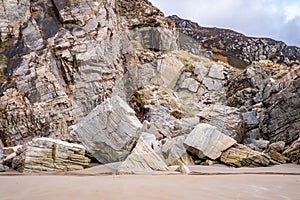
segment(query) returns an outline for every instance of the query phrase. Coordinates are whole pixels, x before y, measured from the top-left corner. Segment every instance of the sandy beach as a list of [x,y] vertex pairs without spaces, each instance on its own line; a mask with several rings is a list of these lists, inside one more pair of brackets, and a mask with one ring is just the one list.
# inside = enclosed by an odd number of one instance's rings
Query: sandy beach
[[[282,199],[288,199],[295,200],[300,198],[300,170],[299,166],[293,165],[286,165],[288,166],[252,169],[235,169],[223,167],[193,167],[194,173],[202,173],[207,175],[106,175],[81,174],[64,176],[58,175],[4,175],[0,176],[1,187],[0,188],[0,199],[3,200],[53,200],[51,199],[60,200],[70,199],[74,200],[85,199],[91,200],[106,199],[150,199],[164,200],[181,199],[263,199],[267,200]],[[103,171],[103,168],[97,170]]]

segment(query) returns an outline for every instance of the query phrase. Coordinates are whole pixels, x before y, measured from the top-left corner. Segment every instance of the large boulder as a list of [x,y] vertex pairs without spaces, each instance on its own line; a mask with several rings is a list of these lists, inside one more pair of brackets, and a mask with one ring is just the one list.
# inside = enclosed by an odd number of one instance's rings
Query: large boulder
[[269,165],[271,161],[270,157],[263,153],[256,151],[253,150],[245,146],[240,144],[237,144],[222,153],[221,158],[221,162],[234,167],[256,167],[267,166]]
[[242,117],[242,115],[239,110],[239,109],[232,107],[227,107],[229,106],[214,104],[216,105],[212,105],[208,106],[201,111],[198,115],[200,117],[200,121],[203,123],[207,123],[219,128],[217,129],[226,135],[231,137],[237,141],[237,142],[241,142],[244,136],[245,130],[245,122]]
[[157,155],[151,147],[147,144],[143,138],[140,138],[137,144],[130,155],[127,158],[119,167],[118,170],[119,173],[124,174],[122,173],[129,174],[142,174],[151,173],[155,171],[167,171],[168,169],[167,165],[166,164],[162,159],[161,157]]
[[230,72],[232,76],[229,77],[227,89],[227,105],[239,108],[244,111],[243,116],[247,123],[247,127],[249,131],[258,127],[262,134],[263,138],[268,140],[272,143],[280,141],[290,144],[299,137],[298,132],[300,128],[300,114],[299,110],[300,104],[300,65],[295,65],[290,68],[269,62],[262,61],[254,65],[252,65],[242,72],[234,72],[234,69]]
[[89,166],[90,162],[89,158],[85,157],[86,150],[82,145],[69,143],[59,140],[48,138],[35,138],[27,145],[17,151],[17,156],[13,160],[13,168],[14,168],[21,172],[29,172],[52,171],[65,171],[80,170],[84,168]]
[[188,151],[197,156],[200,158],[204,158],[207,157],[213,160],[214,160],[220,157],[223,151],[227,149],[236,143],[236,141],[232,138],[220,132],[216,127],[209,124],[207,124],[203,123],[196,126],[194,129],[188,136],[184,142],[184,144],[187,148]]
[[131,109],[127,103],[118,96],[114,96],[110,99],[108,99],[94,109],[82,120],[75,125],[70,127],[72,137],[76,140],[80,142],[86,147],[87,151],[101,163],[109,163],[113,162],[124,161],[130,153],[139,137],[139,130],[142,126],[142,125],[136,116],[134,110]]

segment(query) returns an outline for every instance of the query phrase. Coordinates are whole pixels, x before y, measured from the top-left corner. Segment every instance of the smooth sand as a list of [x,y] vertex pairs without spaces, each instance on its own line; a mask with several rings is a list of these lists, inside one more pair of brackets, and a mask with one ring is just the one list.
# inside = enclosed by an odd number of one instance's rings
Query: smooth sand
[[[273,168],[244,169],[246,170],[218,167],[195,167],[194,171],[210,174],[207,175],[124,175],[79,175],[75,176],[31,175],[5,175],[0,176],[0,200],[82,200],[94,200],[111,199],[132,200],[137,199],[162,200],[185,199],[183,200],[196,199],[221,199],[219,200],[228,199],[232,200],[237,199],[253,200],[260,199],[270,200],[279,199],[283,199],[300,200],[300,170],[299,165],[287,165]],[[263,170],[268,173],[275,172],[278,174],[264,174]],[[252,173],[252,174],[241,174],[241,172]],[[227,172],[224,174],[217,174],[223,171]],[[97,167],[93,170],[97,171]],[[228,175],[228,171],[231,171]],[[255,174],[261,172],[261,174]]]

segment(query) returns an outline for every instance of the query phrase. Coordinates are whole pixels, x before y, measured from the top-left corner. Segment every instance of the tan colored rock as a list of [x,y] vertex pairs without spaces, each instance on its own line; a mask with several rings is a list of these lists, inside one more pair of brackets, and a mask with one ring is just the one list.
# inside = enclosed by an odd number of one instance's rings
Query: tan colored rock
[[152,173],[155,171],[167,171],[168,169],[167,165],[166,164],[142,138],[140,138],[137,144],[131,153],[122,164],[118,167],[118,172],[122,174],[143,174]]
[[188,174],[191,173],[190,169],[184,164],[180,164],[180,166],[174,171],[177,171],[184,174]]
[[281,164],[285,164],[286,163],[288,159],[286,157],[279,153],[273,150],[270,150],[268,154],[273,160]]
[[13,160],[13,167],[21,172],[29,172],[52,171],[65,171],[80,170],[84,168],[89,166],[90,162],[89,158],[85,157],[85,149],[82,145],[69,143],[59,140],[48,138],[37,138],[32,140],[28,145],[18,150],[17,155]]
[[289,158],[293,163],[300,164],[300,139],[297,140],[288,148],[283,152],[283,155]]
[[256,151],[252,150],[249,148],[245,146],[240,144],[236,144],[236,145],[223,152],[221,156],[221,162],[228,165],[235,167],[255,167],[268,166],[270,163],[270,157],[263,153]]
[[184,142],[184,144],[187,148],[187,150],[196,156],[200,158],[209,157],[209,158],[214,160],[220,157],[223,151],[227,149],[236,143],[236,141],[232,138],[220,132],[216,127],[209,124],[202,123],[202,124],[197,125],[194,130],[190,133]]

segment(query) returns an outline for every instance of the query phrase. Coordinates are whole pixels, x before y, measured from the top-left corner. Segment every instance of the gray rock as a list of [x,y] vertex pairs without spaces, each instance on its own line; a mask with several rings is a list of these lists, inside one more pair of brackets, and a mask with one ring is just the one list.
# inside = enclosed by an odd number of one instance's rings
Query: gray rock
[[108,99],[91,111],[85,118],[75,125],[70,128],[72,137],[81,142],[86,147],[87,151],[97,159],[101,163],[106,163],[122,161],[129,155],[136,142],[139,137],[139,129],[142,128],[142,125],[136,116],[134,110],[131,109],[127,103],[118,96],[114,96],[110,99]]
[[223,80],[225,79],[223,66],[221,65],[213,64],[210,69],[209,72],[208,76],[212,78],[217,79]]
[[137,28],[130,31],[129,35],[131,40],[135,40],[139,42],[143,48],[152,50],[157,51],[173,51],[178,49],[177,41],[178,37],[177,32],[175,32],[169,29],[158,27],[145,27],[141,28]]
[[186,148],[183,144],[186,138],[186,136],[182,135],[184,136],[180,136],[170,139],[166,139],[166,141],[163,145],[162,148],[162,154],[164,158],[166,163],[168,166],[175,165],[185,164],[186,165],[193,165],[195,164],[193,159],[187,152]]
[[119,173],[124,174],[145,174],[152,173],[155,171],[167,171],[168,169],[167,165],[165,163],[154,151],[144,140],[144,139],[140,138],[135,147],[130,154],[123,163],[119,166],[118,171]]
[[257,127],[259,124],[259,123],[254,113],[252,112],[244,112],[246,113],[242,113],[243,118],[245,121],[248,129],[252,129]]
[[1,149],[0,152],[0,172],[4,172],[5,171],[4,167],[2,163],[3,157],[3,153]]
[[65,171],[80,170],[84,168],[89,166],[90,162],[89,158],[85,157],[85,149],[82,145],[69,143],[59,140],[48,138],[37,138],[32,140],[28,145],[21,148],[17,151],[17,156],[13,160],[13,168],[21,172],[30,172],[53,171]]
[[233,138],[238,142],[241,142],[244,136],[245,130],[245,124],[241,114],[237,108],[225,106],[226,105],[221,105],[215,104],[217,105],[211,105],[204,108],[198,115],[200,118],[200,122],[203,123],[207,123],[212,125],[218,128],[218,130],[227,135]]
[[200,158],[209,157],[209,158],[214,160],[220,157],[222,152],[230,147],[236,143],[236,141],[232,138],[222,133],[215,127],[211,125],[203,123],[196,126],[194,130],[190,133],[184,142],[184,144],[187,148],[188,152],[189,151]]
[[272,143],[269,145],[269,149],[270,151],[272,150],[276,152],[279,152],[280,153],[284,151],[285,147],[285,142],[283,141],[277,141],[279,142]]

